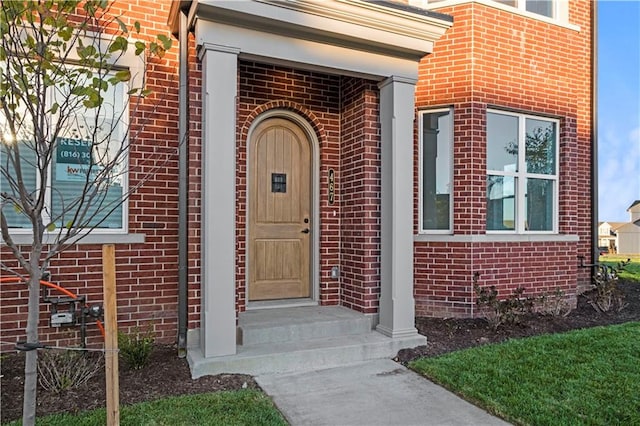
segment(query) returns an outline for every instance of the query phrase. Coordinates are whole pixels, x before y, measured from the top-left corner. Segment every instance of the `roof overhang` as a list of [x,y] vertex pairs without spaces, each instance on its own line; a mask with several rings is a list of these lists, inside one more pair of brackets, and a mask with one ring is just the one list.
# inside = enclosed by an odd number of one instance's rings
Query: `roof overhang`
[[[197,45],[211,43],[240,49],[240,56],[261,58],[270,57],[286,62],[303,62],[310,61],[311,65],[322,66],[322,61],[329,55],[343,54],[350,51],[366,53],[382,60],[393,60],[417,62],[425,55],[432,52],[434,44],[453,23],[453,17],[389,1],[335,0],[320,1],[304,0],[271,0],[231,1],[200,0],[173,2],[169,22],[173,32],[177,31],[179,10],[188,10],[189,28],[195,29]],[[304,54],[304,49],[325,51],[325,55]],[[329,59],[328,68],[335,66]],[[277,43],[280,47],[268,46]]]

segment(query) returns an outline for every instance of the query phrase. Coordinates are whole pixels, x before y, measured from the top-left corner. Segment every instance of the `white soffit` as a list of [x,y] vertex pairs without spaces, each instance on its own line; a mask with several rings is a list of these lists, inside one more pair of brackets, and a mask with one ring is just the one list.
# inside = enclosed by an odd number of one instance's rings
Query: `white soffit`
[[[349,70],[355,72],[389,75],[388,71],[406,68],[408,62],[416,63],[433,49],[433,44],[453,23],[453,19],[448,16],[388,1],[370,2],[358,0],[274,0],[230,1],[200,0],[191,4],[189,22],[196,27],[197,44],[213,44],[240,49],[241,58],[271,58],[278,62],[291,62],[323,68]],[[389,62],[387,71],[371,65],[382,60]],[[363,61],[362,68],[356,65],[359,60]]]

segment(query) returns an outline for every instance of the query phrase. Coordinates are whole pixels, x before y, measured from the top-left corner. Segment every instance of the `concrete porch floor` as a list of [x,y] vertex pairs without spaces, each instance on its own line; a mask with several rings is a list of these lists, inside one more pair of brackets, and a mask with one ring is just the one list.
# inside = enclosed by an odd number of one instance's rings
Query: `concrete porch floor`
[[343,307],[335,306],[311,306],[307,307],[278,308],[247,311],[241,314],[238,323],[239,343],[235,355],[205,358],[198,347],[190,347],[187,356],[193,377],[224,373],[238,373],[255,375],[316,370],[353,364],[369,360],[394,357],[400,349],[426,344],[426,337],[417,334],[400,338],[391,338],[374,331],[372,321],[370,317]]

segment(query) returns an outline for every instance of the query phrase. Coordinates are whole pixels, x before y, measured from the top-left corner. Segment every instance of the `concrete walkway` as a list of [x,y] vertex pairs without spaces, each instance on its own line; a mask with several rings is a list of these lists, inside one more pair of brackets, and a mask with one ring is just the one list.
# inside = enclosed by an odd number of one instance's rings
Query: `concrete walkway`
[[504,422],[400,365],[388,359],[381,359],[348,366],[314,371],[256,376],[256,380],[266,393],[271,396],[277,406],[293,426],[304,425],[329,425],[333,426],[378,425],[509,425]]

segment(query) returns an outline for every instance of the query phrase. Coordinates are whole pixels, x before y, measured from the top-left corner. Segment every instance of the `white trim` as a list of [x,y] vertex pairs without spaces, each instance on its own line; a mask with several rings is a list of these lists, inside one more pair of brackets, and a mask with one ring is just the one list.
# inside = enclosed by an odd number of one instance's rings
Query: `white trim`
[[436,235],[438,234],[427,235],[423,234],[414,236],[414,242],[438,242],[461,243],[480,243],[503,242],[517,243],[520,242],[578,242],[581,238],[577,235],[551,234],[512,234],[503,234],[505,233],[495,234],[460,235]]
[[427,10],[436,10],[440,8],[449,7],[467,3],[476,3],[522,16],[566,28],[575,31],[581,31],[581,26],[569,23],[569,10],[568,6],[569,0],[554,0],[554,18],[547,17],[542,15],[527,11],[523,8],[510,6],[491,0],[446,0],[430,3],[429,0],[409,0],[409,4],[416,7],[421,7]]
[[[418,137],[419,159],[418,157],[419,169],[418,196],[418,209],[419,213],[418,222],[418,234],[445,234],[450,235],[453,231],[453,203],[454,175],[453,171],[454,165],[454,107],[444,107],[442,108],[426,109],[418,111],[418,118],[419,124]],[[449,142],[450,159],[449,168],[450,195],[449,206],[449,228],[445,230],[432,230],[423,228],[423,191],[422,187],[424,179],[423,172],[424,168],[423,161],[423,115],[432,113],[443,112],[448,110],[450,118],[450,132],[451,138]]]
[[410,59],[392,56],[376,51],[371,51],[334,44],[328,42],[297,38],[292,35],[285,35],[261,31],[251,27],[247,28],[223,23],[218,23],[202,19],[197,22],[195,32],[198,46],[207,40],[214,40],[221,45],[232,46],[239,48],[241,59],[270,64],[288,66],[304,70],[314,71],[337,75],[345,75],[374,80],[379,80],[389,75],[405,75],[416,78],[418,77],[417,67],[418,57]]
[[[251,150],[250,142],[254,129],[264,121],[271,118],[281,118],[289,120],[303,131],[309,140],[311,155],[311,175],[312,180],[311,201],[311,219],[313,229],[311,235],[310,276],[311,295],[309,299],[297,299],[290,301],[289,299],[265,302],[250,302],[249,288],[250,276],[250,270],[248,266],[250,261],[249,240],[249,220],[246,221],[245,230],[245,267],[246,309],[256,309],[295,305],[296,306],[305,306],[311,304],[317,304],[320,298],[319,290],[320,260],[320,181],[319,172],[320,154],[318,138],[311,124],[302,116],[292,111],[279,108],[275,108],[264,112],[256,117],[250,126],[245,144],[247,150],[246,157],[246,171],[247,187],[249,189]],[[246,203],[247,208],[246,217],[250,216],[250,192],[247,188]]]
[[343,0],[313,1],[308,0],[286,1],[275,0],[235,1],[200,0],[194,3],[189,17],[251,28],[262,32],[286,35],[294,39],[319,41],[325,44],[357,44],[364,50],[385,50],[392,56],[412,56],[414,60],[418,60],[425,54],[430,52],[434,41],[441,37],[452,24],[451,18],[444,15],[436,16],[415,13],[358,0]]
[[[68,243],[77,245],[86,244],[133,244],[144,243],[146,235],[138,233],[124,233],[120,234],[112,233],[108,234],[92,231],[91,233],[85,236],[79,235],[71,239]],[[32,233],[27,234],[25,233],[15,234],[11,233],[11,237],[16,245],[29,245],[33,243],[33,237]],[[45,234],[43,238],[43,244],[51,244],[55,243],[56,235],[50,234]],[[0,240],[0,246],[6,245],[5,244],[4,240]]]

